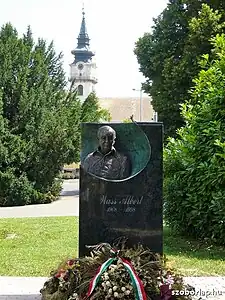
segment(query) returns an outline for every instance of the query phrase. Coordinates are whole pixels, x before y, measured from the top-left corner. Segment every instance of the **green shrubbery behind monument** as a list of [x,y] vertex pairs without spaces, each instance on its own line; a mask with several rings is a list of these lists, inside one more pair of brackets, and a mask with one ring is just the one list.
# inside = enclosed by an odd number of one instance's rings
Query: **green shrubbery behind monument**
[[195,82],[195,87],[192,92],[192,99],[182,107],[182,112],[187,125],[180,129],[176,140],[171,139],[165,151],[165,158],[164,162],[165,170],[164,192],[165,202],[165,211],[166,219],[172,227],[184,233],[200,238],[206,238],[221,245],[225,245],[225,140],[225,54],[225,35],[217,36],[213,41],[214,49],[213,54],[215,60],[211,63],[208,62],[209,55],[205,56],[201,64],[203,68]]

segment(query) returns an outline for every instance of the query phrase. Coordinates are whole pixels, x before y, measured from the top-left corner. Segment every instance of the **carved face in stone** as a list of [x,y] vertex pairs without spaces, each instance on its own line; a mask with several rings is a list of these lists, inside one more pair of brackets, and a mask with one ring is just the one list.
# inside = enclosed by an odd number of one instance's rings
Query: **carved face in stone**
[[112,146],[113,146],[115,142],[116,134],[114,130],[109,126],[103,126],[99,128],[98,132],[98,136],[100,151],[104,154],[106,154],[112,150]]

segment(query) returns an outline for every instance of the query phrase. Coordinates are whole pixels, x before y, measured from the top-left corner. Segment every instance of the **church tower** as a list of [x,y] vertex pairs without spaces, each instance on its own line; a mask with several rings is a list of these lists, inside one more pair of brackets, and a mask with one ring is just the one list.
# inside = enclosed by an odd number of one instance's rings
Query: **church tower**
[[77,89],[80,100],[81,100],[83,103],[90,93],[95,91],[95,86],[97,82],[96,73],[96,64],[92,59],[95,54],[90,50],[89,45],[90,40],[87,31],[86,25],[84,7],[83,10],[83,15],[79,34],[77,39],[78,41],[76,49],[75,49],[70,52],[74,55],[74,62],[70,66],[70,81],[74,81],[74,85]]

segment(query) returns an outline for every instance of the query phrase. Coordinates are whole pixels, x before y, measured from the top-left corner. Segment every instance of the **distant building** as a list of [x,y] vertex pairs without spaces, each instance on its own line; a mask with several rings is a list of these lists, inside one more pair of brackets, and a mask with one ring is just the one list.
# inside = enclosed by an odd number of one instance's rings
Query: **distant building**
[[135,122],[136,121],[140,121],[140,108],[142,108],[141,111],[141,121],[152,121],[154,117],[154,114],[152,106],[150,102],[150,98],[146,97],[143,97],[142,100],[141,107],[140,104],[140,98],[136,97],[115,97],[113,98],[100,98],[100,104],[102,108],[108,109],[112,117],[112,122],[122,121],[126,119],[129,119],[133,114]]
[[[96,92],[95,87],[98,81],[96,74],[96,70],[97,68],[93,58],[96,54],[90,50],[90,39],[88,35],[87,31],[84,8],[82,14],[83,15],[79,34],[77,40],[78,40],[77,47],[70,52],[74,55],[74,60],[72,64],[70,64],[70,76],[69,80],[74,83],[75,87],[78,92],[78,96],[83,103],[91,92]],[[110,113],[112,117],[112,122],[123,121],[130,118],[133,114],[134,120],[139,121],[149,121],[156,120],[156,116],[154,112],[150,102],[150,98],[143,96],[140,104],[140,98],[136,97],[116,97],[112,98],[105,97],[107,98],[99,98],[101,107],[107,109]]]
[[74,81],[74,84],[77,89],[79,98],[83,102],[88,96],[91,92],[95,92],[95,86],[97,82],[96,73],[96,65],[92,58],[96,54],[90,50],[89,45],[90,40],[87,32],[84,9],[82,13],[83,15],[80,30],[80,32],[77,39],[78,41],[76,49],[72,50],[71,52],[74,56],[74,60],[72,64],[70,64],[70,82]]

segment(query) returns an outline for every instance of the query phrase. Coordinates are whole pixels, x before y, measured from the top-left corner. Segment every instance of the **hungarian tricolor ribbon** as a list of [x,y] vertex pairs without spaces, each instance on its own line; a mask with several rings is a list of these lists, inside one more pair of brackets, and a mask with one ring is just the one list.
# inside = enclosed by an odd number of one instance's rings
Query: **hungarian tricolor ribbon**
[[104,273],[108,268],[116,259],[117,258],[111,258],[109,259],[99,267],[96,274],[91,281],[89,287],[87,296],[90,297],[92,294],[99,281],[101,277],[102,273]]
[[136,273],[131,263],[125,259],[124,258],[120,258],[123,263],[123,264],[127,270],[129,274],[134,288],[136,299],[137,300],[147,300],[147,298],[142,281]]
[[88,299],[92,294],[97,285],[100,280],[102,274],[107,270],[110,265],[118,260],[120,260],[128,272],[130,276],[131,280],[135,293],[136,300],[147,300],[147,298],[142,281],[141,280],[135,271],[131,263],[127,260],[119,256],[118,255],[119,251],[113,249],[109,252],[112,252],[110,253],[117,256],[115,257],[110,258],[99,267],[96,274],[92,279],[90,282],[88,291],[87,295]]

